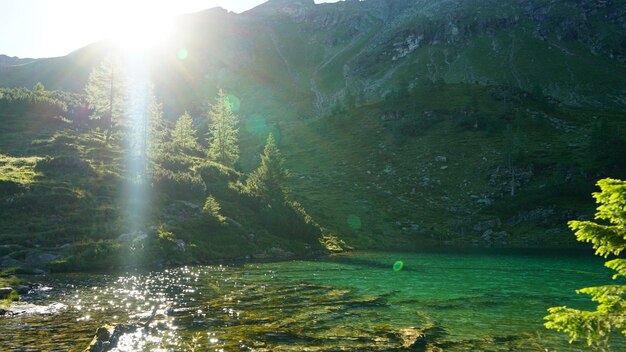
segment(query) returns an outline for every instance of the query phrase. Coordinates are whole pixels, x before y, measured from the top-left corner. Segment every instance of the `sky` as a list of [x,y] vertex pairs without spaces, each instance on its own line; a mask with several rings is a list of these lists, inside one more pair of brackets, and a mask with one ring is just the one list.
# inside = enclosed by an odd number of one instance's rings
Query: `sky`
[[[197,11],[218,6],[237,13],[245,11],[266,1],[265,0],[106,0],[0,0],[0,54],[25,58],[36,58],[62,56],[89,44],[105,38],[122,37],[122,33],[128,33],[140,27],[146,28],[170,21],[175,15]],[[316,3],[335,2],[339,0],[315,0]],[[130,19],[140,18],[143,22],[138,25],[134,19],[132,23]],[[138,37],[142,33],[132,33]],[[119,13],[125,14],[120,18]]]

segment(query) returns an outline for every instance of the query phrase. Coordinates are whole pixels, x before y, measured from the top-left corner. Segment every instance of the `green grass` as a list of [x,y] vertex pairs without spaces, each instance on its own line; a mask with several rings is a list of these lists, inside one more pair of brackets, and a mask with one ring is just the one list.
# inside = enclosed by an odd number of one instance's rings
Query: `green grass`
[[[180,197],[201,206],[209,194],[215,197],[223,215],[243,224],[245,231],[231,225],[222,227],[196,219],[167,228],[177,237],[194,245],[193,256],[237,256],[260,250],[274,242],[285,248],[291,244],[266,228],[257,206],[228,186],[245,180],[245,172],[255,169],[267,133],[255,135],[242,128],[249,116],[264,116],[266,131],[275,131],[294,177],[289,180],[293,198],[301,202],[318,223],[357,248],[414,247],[439,243],[466,244],[477,238],[471,227],[477,221],[501,217],[503,222],[535,206],[551,206],[580,215],[587,214],[585,194],[599,171],[589,153],[588,134],[596,119],[606,116],[616,128],[626,128],[621,109],[614,110],[611,94],[624,90],[624,66],[604,53],[592,54],[588,44],[559,40],[553,35],[541,40],[533,33],[535,26],[525,19],[488,33],[471,34],[457,41],[424,44],[401,59],[391,61],[396,45],[421,30],[446,31],[451,18],[461,26],[472,24],[474,17],[456,16],[480,7],[475,17],[483,20],[516,18],[518,9],[509,5],[468,1],[455,8],[439,3],[385,26],[374,16],[353,12],[321,22],[236,20],[235,25],[216,25],[207,38],[189,43],[190,52],[207,53],[193,56],[156,81],[171,120],[179,110],[189,110],[197,123],[203,120],[198,134],[204,136],[206,107],[218,86],[241,98],[241,159],[237,171],[203,163],[201,155],[194,156],[187,170],[173,172],[169,181],[179,186],[199,181],[196,174],[202,172],[207,193],[178,195],[175,188],[154,191],[153,225],[160,225],[159,212]],[[96,243],[117,237],[127,224],[120,220],[125,208],[124,152],[118,139],[106,147],[103,133],[42,112],[6,105],[0,112],[0,120],[5,127],[0,134],[0,181],[26,189],[11,206],[3,203],[0,224],[0,241],[53,245],[69,242],[82,243],[87,254]],[[97,47],[61,59],[45,60],[9,71],[2,81],[53,80],[53,84],[80,86],[93,59],[83,66],[79,59]],[[493,170],[506,167],[506,125],[511,123],[517,113],[523,141],[520,167],[534,170],[533,178],[520,186],[518,196],[507,197],[505,187],[488,183]],[[344,65],[350,66],[350,91],[356,95],[362,87],[369,101],[356,109],[314,120],[312,78],[329,98],[344,89]],[[546,98],[529,94],[537,89],[565,100],[577,95],[589,98],[582,108],[551,104]],[[532,242],[532,233],[556,225],[551,223],[504,228],[520,238],[519,243]],[[401,84],[412,85],[415,92],[402,102],[383,98]],[[593,17],[592,24],[607,41],[616,34],[616,28]],[[54,82],[55,73],[65,66],[73,68],[76,82]],[[382,121],[380,116],[399,111],[400,121]],[[490,205],[478,205],[475,198],[487,195],[495,201]],[[259,244],[245,239],[245,232],[259,232]],[[358,35],[354,27],[369,23],[369,32]],[[567,131],[554,128],[554,120],[573,128]],[[479,128],[471,128],[477,111],[481,113]],[[189,80],[188,75],[177,75],[179,69],[202,78]],[[563,184],[567,174],[575,175],[572,184]],[[360,218],[360,228],[347,221]],[[445,155],[447,163],[434,160]]]
[[42,175],[36,171],[35,168],[36,163],[42,158],[38,157],[11,157],[6,155],[0,154],[0,181],[6,181],[16,183],[22,186],[27,186],[33,183],[38,175]]
[[[558,176],[558,170],[571,168],[584,169],[592,167],[585,140],[591,116],[617,116],[610,111],[554,108],[522,95],[513,104],[514,110],[519,110],[520,127],[524,136],[521,167],[534,168],[536,174],[519,188],[515,197],[508,196],[506,187],[500,188],[489,184],[490,175],[498,167],[505,168],[506,121],[501,122],[502,102],[492,96],[501,88],[462,85],[458,84],[417,93],[417,115],[430,110],[433,121],[430,127],[408,137],[399,137],[394,131],[399,121],[381,121],[380,116],[393,109],[407,109],[405,120],[414,118],[410,101],[403,105],[380,103],[361,107],[356,110],[300,125],[294,123],[285,128],[284,146],[289,168],[293,174],[290,184],[294,195],[319,221],[337,233],[350,244],[358,248],[413,248],[438,244],[465,244],[481,237],[471,228],[477,221],[498,218],[504,223],[522,211],[528,211],[543,206],[554,206],[558,211],[570,211],[574,214],[588,214],[588,193],[595,181],[591,178],[576,179],[577,187],[564,184],[565,175]],[[502,229],[511,233],[510,246],[539,246],[548,242],[554,245],[575,246],[575,242],[569,238],[545,237],[540,234],[551,228],[563,229],[565,220],[556,216],[547,223],[527,223],[514,227],[505,224]],[[499,124],[477,130],[459,125],[455,116],[475,105]],[[567,133],[557,129],[542,115],[532,115],[523,109],[547,113],[576,128]],[[495,193],[494,203],[490,206],[480,205],[471,197]],[[361,228],[350,228],[348,218],[354,214],[361,219]],[[446,156],[447,162],[436,162],[436,156]],[[424,185],[423,177],[430,179],[430,185]],[[550,197],[545,189],[556,191]],[[577,143],[577,148],[571,148],[570,143]]]

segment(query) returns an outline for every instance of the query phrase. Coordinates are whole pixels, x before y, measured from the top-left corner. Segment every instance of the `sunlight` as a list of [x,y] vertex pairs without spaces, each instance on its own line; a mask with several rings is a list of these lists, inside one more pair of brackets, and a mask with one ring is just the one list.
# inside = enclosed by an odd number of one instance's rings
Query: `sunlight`
[[133,2],[118,9],[116,19],[108,31],[108,38],[117,44],[128,53],[143,52],[153,48],[164,42],[169,36],[173,27],[173,19],[169,16],[147,6],[142,6],[141,1],[137,2]]

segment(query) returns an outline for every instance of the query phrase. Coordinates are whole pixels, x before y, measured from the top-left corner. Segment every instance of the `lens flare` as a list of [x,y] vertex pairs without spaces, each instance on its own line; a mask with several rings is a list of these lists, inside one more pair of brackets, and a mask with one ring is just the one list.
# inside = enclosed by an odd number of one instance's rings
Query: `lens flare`
[[187,59],[189,55],[188,50],[184,48],[180,48],[182,49],[178,50],[177,55],[178,59],[179,59],[183,61]]
[[239,98],[238,99],[235,95],[229,94],[225,97],[225,98],[231,107],[231,110],[235,113],[237,113],[239,111],[241,104]]
[[257,113],[248,117],[245,122],[245,130],[254,135],[264,135],[268,133],[268,128],[265,117],[262,115]]
[[404,265],[403,261],[396,261],[393,265],[393,271],[398,272],[402,270],[404,266]]

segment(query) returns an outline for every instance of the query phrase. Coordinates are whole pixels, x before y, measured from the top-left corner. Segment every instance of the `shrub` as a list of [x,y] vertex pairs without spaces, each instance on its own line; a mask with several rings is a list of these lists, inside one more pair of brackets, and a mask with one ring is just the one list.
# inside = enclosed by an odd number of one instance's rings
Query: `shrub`
[[71,156],[60,156],[52,158],[48,157],[44,158],[38,161],[35,167],[35,170],[48,174],[62,175],[67,174],[73,174],[89,176],[94,174],[94,170],[88,162],[77,157]]
[[225,217],[220,214],[221,207],[219,203],[213,196],[209,195],[206,199],[206,200],[203,207],[202,212],[207,215],[211,218],[216,220],[219,222],[223,222],[226,220]]

